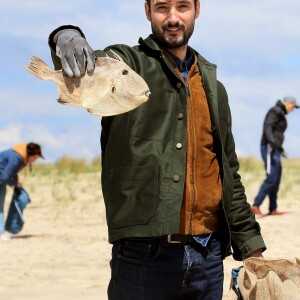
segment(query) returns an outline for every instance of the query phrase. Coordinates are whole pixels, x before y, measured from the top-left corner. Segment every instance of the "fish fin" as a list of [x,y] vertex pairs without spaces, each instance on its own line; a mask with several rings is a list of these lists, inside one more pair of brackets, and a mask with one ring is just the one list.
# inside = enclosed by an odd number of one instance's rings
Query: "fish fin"
[[68,102],[61,98],[58,98],[57,101],[59,103],[64,105],[69,103]]
[[53,76],[52,75],[54,72],[50,69],[48,65],[40,59],[34,56],[32,56],[28,66],[24,66],[27,71],[39,78],[43,80],[47,80],[52,79]]
[[78,106],[82,106],[78,104],[73,102],[67,101],[68,100],[61,98],[59,98],[58,97],[57,102],[63,105]]
[[120,61],[124,62],[124,61],[117,53],[110,49],[110,50],[115,58]]
[[58,103],[65,105],[78,106],[82,106],[81,103],[79,103],[75,102],[58,88],[59,92],[59,98],[57,100]]
[[87,108],[89,109],[86,109],[89,114],[96,115],[93,109]]
[[99,113],[95,110],[93,109],[89,109],[88,107],[87,111],[88,113],[96,116],[101,116],[103,115]]

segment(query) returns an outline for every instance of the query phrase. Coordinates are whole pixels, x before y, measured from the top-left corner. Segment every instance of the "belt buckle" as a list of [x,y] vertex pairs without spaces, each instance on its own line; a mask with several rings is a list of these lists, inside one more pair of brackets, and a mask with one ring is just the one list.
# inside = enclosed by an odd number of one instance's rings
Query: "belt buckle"
[[181,244],[181,241],[173,241],[172,239],[172,235],[174,234],[168,234],[167,237],[167,242],[171,244]]

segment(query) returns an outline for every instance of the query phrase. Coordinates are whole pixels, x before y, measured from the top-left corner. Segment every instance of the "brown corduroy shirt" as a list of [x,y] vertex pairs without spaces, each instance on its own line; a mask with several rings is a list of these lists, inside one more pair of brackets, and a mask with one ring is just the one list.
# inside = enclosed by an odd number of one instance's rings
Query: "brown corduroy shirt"
[[[179,233],[185,235],[199,235],[214,232],[219,229],[219,225],[220,203],[222,191],[222,186],[218,161],[213,149],[213,141],[211,121],[209,109],[203,85],[202,77],[197,62],[196,58],[190,70],[186,83],[182,78],[187,90],[187,157],[185,185],[184,193],[182,202]],[[174,60],[169,55],[165,55],[181,77],[181,74]]]

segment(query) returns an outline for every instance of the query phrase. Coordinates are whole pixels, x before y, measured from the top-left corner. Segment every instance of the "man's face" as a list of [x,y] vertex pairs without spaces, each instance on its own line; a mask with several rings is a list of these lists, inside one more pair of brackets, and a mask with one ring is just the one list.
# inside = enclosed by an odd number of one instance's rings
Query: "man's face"
[[150,4],[145,3],[145,8],[147,17],[151,24],[154,37],[161,46],[167,49],[181,48],[187,44],[194,30],[195,19],[199,16],[200,9],[200,5],[198,0],[195,8],[194,0],[150,0]]
[[296,107],[294,103],[287,101],[285,104],[287,112],[289,113],[293,111]]

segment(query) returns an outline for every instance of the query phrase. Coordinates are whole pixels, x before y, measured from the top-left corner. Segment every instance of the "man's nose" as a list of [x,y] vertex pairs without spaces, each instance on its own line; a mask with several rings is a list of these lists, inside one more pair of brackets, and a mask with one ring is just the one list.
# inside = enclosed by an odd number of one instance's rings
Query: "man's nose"
[[172,7],[168,12],[167,18],[169,22],[177,22],[179,19],[178,12],[175,7]]

